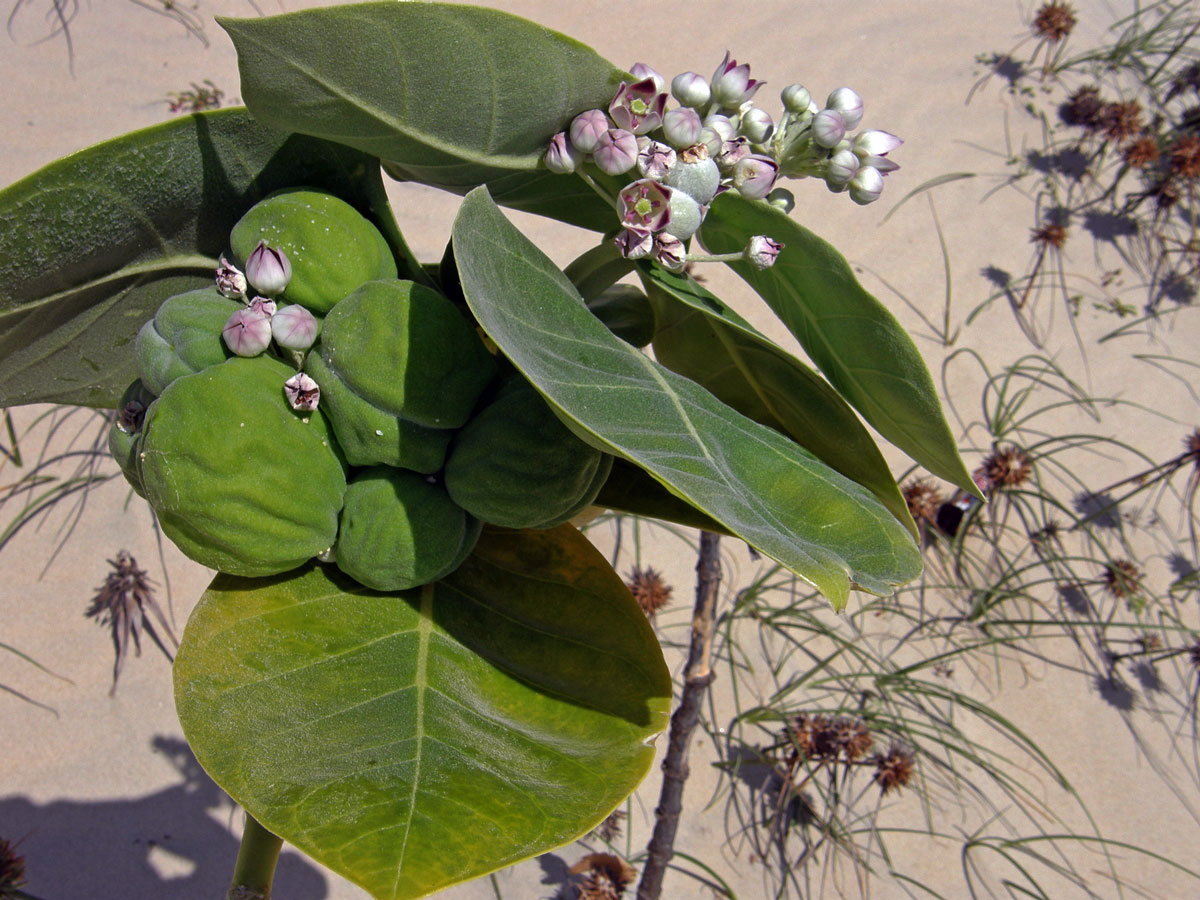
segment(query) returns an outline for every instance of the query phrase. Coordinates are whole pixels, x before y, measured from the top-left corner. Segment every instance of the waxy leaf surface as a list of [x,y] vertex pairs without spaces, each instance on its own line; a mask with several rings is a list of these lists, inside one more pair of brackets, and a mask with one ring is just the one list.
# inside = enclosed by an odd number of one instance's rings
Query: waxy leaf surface
[[723,302],[689,278],[647,265],[640,270],[658,322],[653,340],[655,358],[665,366],[697,382],[743,415],[788,435],[834,469],[869,488],[917,539],[916,527],[896,483],[876,444],[847,403],[815,372],[760,333]]
[[921,559],[910,534],[867,489],[836,472],[786,437],[739,414],[693,382],[661,366],[610,333],[587,309],[568,277],[513,227],[481,187],[466,197],[454,224],[455,257],[465,298],[484,330],[575,430],[600,447],[638,465],[688,503],[816,586],[839,608],[845,605],[851,581],[869,591],[884,594],[920,573]]
[[978,490],[965,468],[943,414],[932,380],[916,346],[891,313],[859,284],[846,260],[832,247],[780,211],[762,203],[750,201],[729,192],[716,199],[699,234],[705,246],[714,253],[739,252],[753,235],[766,235],[786,245],[771,269],[758,270],[748,263],[731,263],[731,267],[764,299],[794,335],[829,382],[885,437],[932,473],[978,495]]
[[252,204],[275,189],[297,185],[319,187],[343,197],[378,224],[400,258],[407,253],[388,208],[377,161],[357,151],[312,138],[289,134],[256,123],[243,108],[191,115],[109,141],[61,159],[0,192],[0,406],[49,401],[113,408],[135,375],[132,346],[137,331],[167,297],[211,284],[218,256],[227,249],[230,228]]
[[268,580],[218,576],[191,616],[174,669],[176,705],[190,746],[208,773],[265,827],[383,900],[418,897],[556,847],[595,827],[638,783],[653,761],[652,737],[666,727],[672,687],[657,641],[638,605],[603,557],[573,527],[540,532],[486,531],[471,559],[443,581],[398,594],[372,592],[318,565]]
[[[497,193],[530,195],[561,206],[553,191],[538,193],[545,173],[536,171],[551,137],[581,111],[609,104],[623,73],[581,43],[526,20],[502,12],[463,5],[407,2],[355,4],[254,19],[221,19],[238,51],[243,100],[255,115],[275,126],[344,143],[383,159],[392,175],[453,190],[464,190],[495,179],[505,179]],[[531,180],[511,178],[529,172]]]

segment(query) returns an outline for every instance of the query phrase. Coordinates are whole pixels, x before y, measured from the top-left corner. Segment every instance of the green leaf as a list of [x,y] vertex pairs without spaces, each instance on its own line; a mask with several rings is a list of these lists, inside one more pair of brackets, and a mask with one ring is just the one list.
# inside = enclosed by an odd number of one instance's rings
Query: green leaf
[[551,137],[580,112],[608,104],[623,73],[582,44],[526,20],[499,11],[459,5],[409,2],[347,5],[255,19],[219,19],[238,49],[242,96],[251,111],[268,124],[357,147],[389,163],[389,171],[408,179],[450,189],[462,189],[516,173],[535,172]]
[[693,382],[662,367],[609,332],[588,310],[567,277],[506,220],[483,188],[466,197],[452,229],[456,258],[465,299],[484,330],[575,430],[603,449],[638,465],[682,499],[815,585],[839,608],[846,603],[851,580],[868,591],[884,594],[920,573],[921,557],[907,530],[863,487],[835,472],[786,437],[740,415]]
[[848,263],[835,249],[778,210],[728,192],[714,201],[699,235],[711,253],[739,252],[753,235],[765,234],[786,245],[771,269],[759,270],[747,263],[729,264],[769,305],[798,340],[829,382],[885,437],[934,474],[982,498],[966,469],[941,409],[931,377],[915,345],[890,312],[858,283]]
[[487,531],[470,560],[443,581],[397,595],[371,591],[316,565],[268,580],[218,576],[191,616],[174,668],[176,704],[187,739],[206,771],[263,826],[380,898],[415,898],[551,849],[593,828],[636,786],[653,761],[652,737],[666,728],[672,687],[655,635],[619,577],[585,538],[568,525],[544,532]]
[[303,184],[330,190],[354,204],[380,226],[398,254],[402,272],[407,251],[387,207],[377,161],[357,151],[315,139],[280,132],[256,123],[243,108],[191,115],[106,142],[57,161],[0,192],[0,406],[50,401],[113,408],[135,376],[131,344],[139,328],[168,296],[211,284],[218,255],[226,250],[231,227],[254,202],[277,188]]
[[642,517],[657,519],[726,535],[732,535],[725,527],[673,494],[644,470],[624,459],[616,458],[610,475],[592,504],[597,507]]
[[742,414],[787,435],[840,473],[869,488],[917,540],[919,533],[889,468],[874,440],[842,397],[815,372],[750,326],[737,313],[690,278],[647,265],[639,269],[655,312],[657,326],[652,343],[657,361],[701,385]]

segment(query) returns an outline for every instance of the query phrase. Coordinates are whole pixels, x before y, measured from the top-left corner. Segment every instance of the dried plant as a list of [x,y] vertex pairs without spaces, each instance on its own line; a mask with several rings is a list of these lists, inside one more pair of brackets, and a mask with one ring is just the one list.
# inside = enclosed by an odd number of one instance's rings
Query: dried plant
[[131,645],[138,656],[141,650],[141,634],[144,629],[170,660],[171,654],[164,644],[147,613],[151,614],[174,647],[178,648],[178,642],[163,611],[154,596],[153,585],[146,572],[138,567],[135,559],[126,550],[120,550],[115,559],[107,560],[113,570],[99,589],[86,612],[87,617],[96,619],[100,625],[110,627],[115,650],[113,681],[110,695],[115,694],[119,678]]

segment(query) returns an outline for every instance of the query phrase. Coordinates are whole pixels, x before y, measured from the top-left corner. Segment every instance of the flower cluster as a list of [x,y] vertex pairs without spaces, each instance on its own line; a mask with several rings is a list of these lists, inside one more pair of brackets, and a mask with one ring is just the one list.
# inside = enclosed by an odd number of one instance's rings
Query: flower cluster
[[[316,317],[308,310],[297,304],[286,305],[281,310],[272,298],[285,290],[291,278],[291,265],[285,253],[261,241],[247,259],[245,274],[222,256],[216,275],[217,289],[226,297],[243,301],[247,305],[230,316],[222,331],[223,340],[230,351],[239,356],[254,357],[266,351],[273,340],[282,350],[302,353],[310,348],[316,339],[319,327]],[[319,389],[315,381],[303,372],[285,382],[285,394],[291,406],[298,411],[310,411],[318,407]],[[260,294],[251,300],[247,296],[251,287]]]
[[[750,199],[765,200],[789,212],[794,202],[790,193],[775,186],[780,177],[822,177],[832,191],[847,191],[855,202],[865,204],[879,198],[884,175],[898,167],[885,157],[902,142],[882,130],[850,134],[862,121],[862,99],[848,87],[833,92],[822,110],[801,85],[791,85],[781,93],[785,112],[778,125],[753,99],[763,83],[751,78],[749,66],[733,60],[728,52],[709,80],[692,71],[676,75],[671,82],[645,64],[637,63],[629,70],[637,81],[621,83],[607,110],[593,109],[579,114],[564,132],[554,135],[544,159],[551,172],[586,174],[587,164],[610,176],[637,174],[619,193],[615,203],[622,227],[616,244],[627,259],[651,258],[675,271],[691,260],[718,258],[689,255],[684,243],[698,230],[715,195],[731,189]],[[762,235],[754,237],[741,253],[718,257],[722,260],[743,259],[762,269],[773,264],[783,245]],[[679,105],[667,110],[669,96]]]

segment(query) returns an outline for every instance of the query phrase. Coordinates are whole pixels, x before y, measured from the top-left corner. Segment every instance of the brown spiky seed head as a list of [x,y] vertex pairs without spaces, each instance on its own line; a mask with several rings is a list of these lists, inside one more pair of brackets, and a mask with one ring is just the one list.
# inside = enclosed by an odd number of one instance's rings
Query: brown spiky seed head
[[873,759],[876,770],[874,780],[880,785],[882,794],[886,794],[894,790],[898,790],[908,784],[912,777],[914,770],[914,753],[898,744],[893,744],[886,754],[876,755]]
[[976,482],[987,492],[991,492],[1020,487],[1028,480],[1032,472],[1032,463],[1027,453],[1014,444],[997,450],[985,458],[975,473]]
[[1187,180],[1195,180],[1200,179],[1200,135],[1184,135],[1178,139],[1172,147],[1170,161],[1171,171],[1176,175]]
[[611,813],[594,829],[594,833],[607,843],[612,843],[621,836],[626,813],[624,810],[618,809]]
[[1058,221],[1051,221],[1031,230],[1030,241],[1041,245],[1061,249],[1066,242],[1068,234],[1066,226]]
[[794,752],[804,759],[816,759],[826,755],[832,747],[829,738],[830,719],[822,714],[810,715],[806,713],[800,713],[791,720],[788,730],[788,738],[794,747]]
[[1193,458],[1196,463],[1200,466],[1200,428],[1199,427],[1184,439],[1185,449],[1188,455]]
[[1105,588],[1111,595],[1119,599],[1127,599],[1141,595],[1143,573],[1133,562],[1127,559],[1119,559],[1106,563],[1103,576]]
[[918,523],[935,524],[938,510],[945,500],[930,480],[923,478],[918,478],[909,481],[902,487],[902,495],[913,518]]
[[626,584],[646,616],[651,618],[671,600],[672,588],[663,579],[661,574],[652,568],[634,567]]
[[1189,650],[1189,658],[1192,665],[1199,673],[1200,671],[1200,636],[1197,636],[1193,644]]
[[833,742],[847,761],[853,762],[865,756],[871,750],[873,739],[864,722],[860,719],[841,717],[834,722],[831,728]]
[[0,839],[0,898],[15,896],[14,892],[25,883],[25,861],[17,852],[7,839]]
[[1132,168],[1145,168],[1157,162],[1160,156],[1159,148],[1156,139],[1149,135],[1143,135],[1125,147],[1123,157],[1126,164]]
[[578,887],[578,900],[620,900],[627,886],[632,883],[636,875],[636,870],[621,858],[609,853],[593,853],[585,856],[568,870],[573,875],[585,874],[582,882]]
[[1034,34],[1052,43],[1058,42],[1067,36],[1071,32],[1077,21],[1075,14],[1070,5],[1059,0],[1052,0],[1043,5],[1037,12],[1032,26]]
[[1109,103],[1104,108],[1101,114],[1101,128],[1105,136],[1117,142],[1122,142],[1137,135],[1143,130],[1141,105],[1136,101],[1126,101]]

